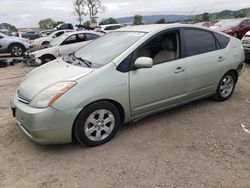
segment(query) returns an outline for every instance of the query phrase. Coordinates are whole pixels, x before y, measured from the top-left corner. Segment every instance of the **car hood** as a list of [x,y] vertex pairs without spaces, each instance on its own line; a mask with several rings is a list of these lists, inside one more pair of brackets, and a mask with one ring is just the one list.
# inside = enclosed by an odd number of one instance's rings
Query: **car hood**
[[224,32],[222,31],[232,30],[234,28],[230,27],[219,27],[218,30]]
[[43,90],[44,89],[55,83],[63,81],[75,81],[80,78],[87,75],[93,71],[94,69],[69,64],[63,61],[61,57],[58,59],[50,62],[40,67],[35,69],[27,75],[26,76],[23,81],[22,81],[18,90],[18,94],[24,99],[31,101],[33,97]]
[[34,47],[28,50],[27,53],[31,53],[35,52],[39,50],[47,49],[48,48],[52,46],[46,45],[41,45],[43,46]]
[[16,41],[20,41],[24,42],[29,43],[29,40],[25,38],[17,37],[9,37],[9,39]]

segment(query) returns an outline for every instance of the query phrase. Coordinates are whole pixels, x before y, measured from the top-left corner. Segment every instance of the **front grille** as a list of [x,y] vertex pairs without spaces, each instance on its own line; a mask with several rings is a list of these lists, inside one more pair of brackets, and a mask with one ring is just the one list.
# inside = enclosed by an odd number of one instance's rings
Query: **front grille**
[[17,91],[17,97],[18,101],[19,101],[23,103],[28,104],[30,103],[30,100],[29,100],[24,97],[20,95],[19,91]]

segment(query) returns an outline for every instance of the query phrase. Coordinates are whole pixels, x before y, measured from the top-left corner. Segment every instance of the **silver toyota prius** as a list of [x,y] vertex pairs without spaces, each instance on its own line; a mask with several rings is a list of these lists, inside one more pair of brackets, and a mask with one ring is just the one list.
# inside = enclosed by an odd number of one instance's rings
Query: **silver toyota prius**
[[244,59],[244,51],[239,40],[228,35],[200,27],[178,24],[161,25],[150,25],[126,27],[110,33],[90,43],[78,51],[62,58],[57,59],[34,70],[25,77],[16,92],[14,99],[11,103],[12,110],[20,128],[28,138],[39,144],[54,144],[71,143],[74,137],[79,143],[91,146],[95,146],[106,143],[114,136],[120,125],[130,123],[155,113],[162,111],[193,101],[208,97],[212,97],[218,101],[224,101],[229,99],[233,93],[241,71]]

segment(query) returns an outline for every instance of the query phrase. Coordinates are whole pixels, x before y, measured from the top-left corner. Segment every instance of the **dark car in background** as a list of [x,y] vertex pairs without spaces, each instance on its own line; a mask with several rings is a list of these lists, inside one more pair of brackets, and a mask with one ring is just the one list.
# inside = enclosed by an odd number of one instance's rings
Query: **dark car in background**
[[232,19],[222,20],[218,22],[209,28],[214,29],[215,29],[228,34],[235,37],[241,39],[249,30],[250,32],[250,18],[243,18],[239,19]]
[[26,38],[30,40],[33,40],[41,37],[42,36],[41,33],[33,31],[29,31],[31,32],[26,32],[22,33],[21,37],[22,35],[22,38]]

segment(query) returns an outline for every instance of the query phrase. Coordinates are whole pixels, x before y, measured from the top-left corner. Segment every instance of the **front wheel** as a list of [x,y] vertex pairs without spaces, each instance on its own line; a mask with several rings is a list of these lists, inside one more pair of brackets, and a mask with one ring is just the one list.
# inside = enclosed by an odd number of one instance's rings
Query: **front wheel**
[[10,46],[9,49],[10,52],[12,56],[17,57],[19,57],[23,55],[25,51],[25,49],[22,45],[18,44],[14,44]]
[[218,101],[225,101],[229,99],[232,95],[234,91],[236,83],[236,77],[234,73],[232,72],[227,72],[223,77],[220,82],[216,92],[215,99]]
[[79,115],[75,123],[74,128],[74,134],[76,139],[79,143],[84,144],[90,146],[97,146],[105,143],[112,139],[121,123],[120,120],[120,116],[119,111],[116,106],[109,102],[103,101],[95,103],[94,103],[86,107]]

